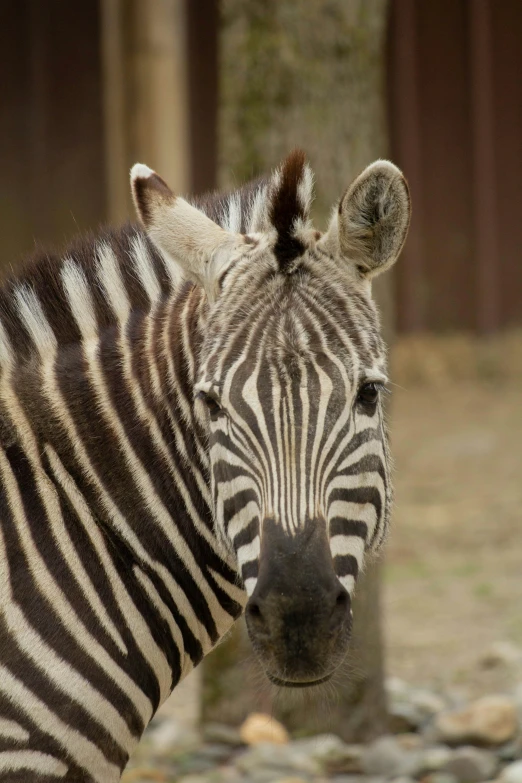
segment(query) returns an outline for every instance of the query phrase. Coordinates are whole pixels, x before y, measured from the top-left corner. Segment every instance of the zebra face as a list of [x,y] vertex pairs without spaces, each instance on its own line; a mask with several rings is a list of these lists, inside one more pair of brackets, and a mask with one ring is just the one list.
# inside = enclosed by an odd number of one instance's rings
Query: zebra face
[[313,231],[308,220],[312,178],[303,156],[294,152],[268,182],[254,192],[243,215],[241,204],[229,205],[227,232],[171,193],[153,172],[138,169],[134,191],[138,209],[153,241],[206,290],[208,313],[195,384],[195,410],[206,432],[216,533],[235,556],[248,597],[246,616],[249,635],[270,679],[278,685],[303,687],[327,680],[344,659],[349,642],[352,618],[351,598],[366,551],[378,549],[386,534],[391,497],[387,444],[380,395],[386,381],[384,348],[380,337],[378,316],[371,298],[371,277],[392,265],[401,249],[409,222],[408,189],[400,172],[391,164],[381,160],[364,171],[344,195],[325,235]]

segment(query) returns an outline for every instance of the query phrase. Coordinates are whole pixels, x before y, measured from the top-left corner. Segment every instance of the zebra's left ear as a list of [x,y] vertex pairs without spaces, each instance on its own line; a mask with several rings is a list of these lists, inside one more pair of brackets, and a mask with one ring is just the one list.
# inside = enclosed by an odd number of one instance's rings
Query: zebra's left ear
[[378,275],[389,268],[397,259],[406,239],[411,215],[411,206],[408,186],[402,172],[390,161],[378,160],[366,168],[355,180],[341,199],[337,212],[324,239],[328,241],[336,240],[342,256],[356,267],[359,273],[368,278]]
[[143,164],[135,164],[131,171],[131,188],[137,213],[147,232],[148,236],[170,262],[175,264],[184,276],[200,284],[205,290],[210,299],[214,299],[219,291],[219,278],[229,262],[231,251],[241,240],[241,236],[227,232],[195,207],[173,193],[163,179],[152,170]]

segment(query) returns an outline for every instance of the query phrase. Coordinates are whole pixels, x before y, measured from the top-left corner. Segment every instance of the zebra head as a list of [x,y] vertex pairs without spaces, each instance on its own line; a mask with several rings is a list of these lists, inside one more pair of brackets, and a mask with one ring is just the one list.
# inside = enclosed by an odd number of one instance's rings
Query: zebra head
[[312,229],[309,216],[313,177],[302,153],[294,152],[270,178],[223,199],[224,214],[214,222],[199,209],[174,196],[160,177],[140,164],[133,169],[133,192],[138,211],[150,237],[166,258],[204,290],[206,319],[195,388],[195,408],[207,432],[213,508],[217,533],[235,554],[247,595],[246,616],[250,639],[270,679],[277,684],[296,687],[315,684],[328,679],[346,655],[352,623],[351,598],[366,553],[379,549],[387,530],[391,498],[388,450],[381,398],[386,381],[385,350],[381,339],[378,315],[371,294],[371,279],[394,264],[406,237],[411,212],[407,186],[401,172],[388,161],[378,161],[366,168],[343,195],[324,234]]

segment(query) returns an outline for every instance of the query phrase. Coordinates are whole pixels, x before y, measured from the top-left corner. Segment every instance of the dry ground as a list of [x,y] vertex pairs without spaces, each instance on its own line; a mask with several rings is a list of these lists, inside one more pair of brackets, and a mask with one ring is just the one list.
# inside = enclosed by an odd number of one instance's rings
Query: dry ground
[[389,672],[417,684],[451,684],[473,694],[511,685],[504,670],[483,668],[479,660],[495,642],[506,640],[522,646],[522,385],[518,379],[500,379],[481,382],[444,383],[439,389],[427,386],[395,387],[391,414],[393,446],[396,465],[396,503],[392,533],[386,557],[384,602]]

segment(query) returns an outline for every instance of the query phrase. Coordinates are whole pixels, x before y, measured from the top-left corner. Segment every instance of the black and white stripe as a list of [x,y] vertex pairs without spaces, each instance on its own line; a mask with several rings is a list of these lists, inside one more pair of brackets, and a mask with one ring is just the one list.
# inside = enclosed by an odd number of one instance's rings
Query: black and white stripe
[[[292,536],[307,519],[322,519],[329,530],[332,557],[340,580],[351,592],[366,548],[378,545],[384,537],[390,500],[387,449],[380,405],[357,401],[361,385],[385,381],[384,353],[368,282],[340,267],[331,231],[321,237],[307,225],[312,176],[302,160],[227,197],[217,196],[192,206],[171,196],[142,166],[135,173],[135,197],[147,230],[131,225],[77,242],[63,257],[41,256],[0,291],[0,781],[117,781],[150,718],[175,685],[208,653],[241,613],[256,584],[263,519],[272,517]],[[285,216],[284,188],[293,176],[297,210]]]

